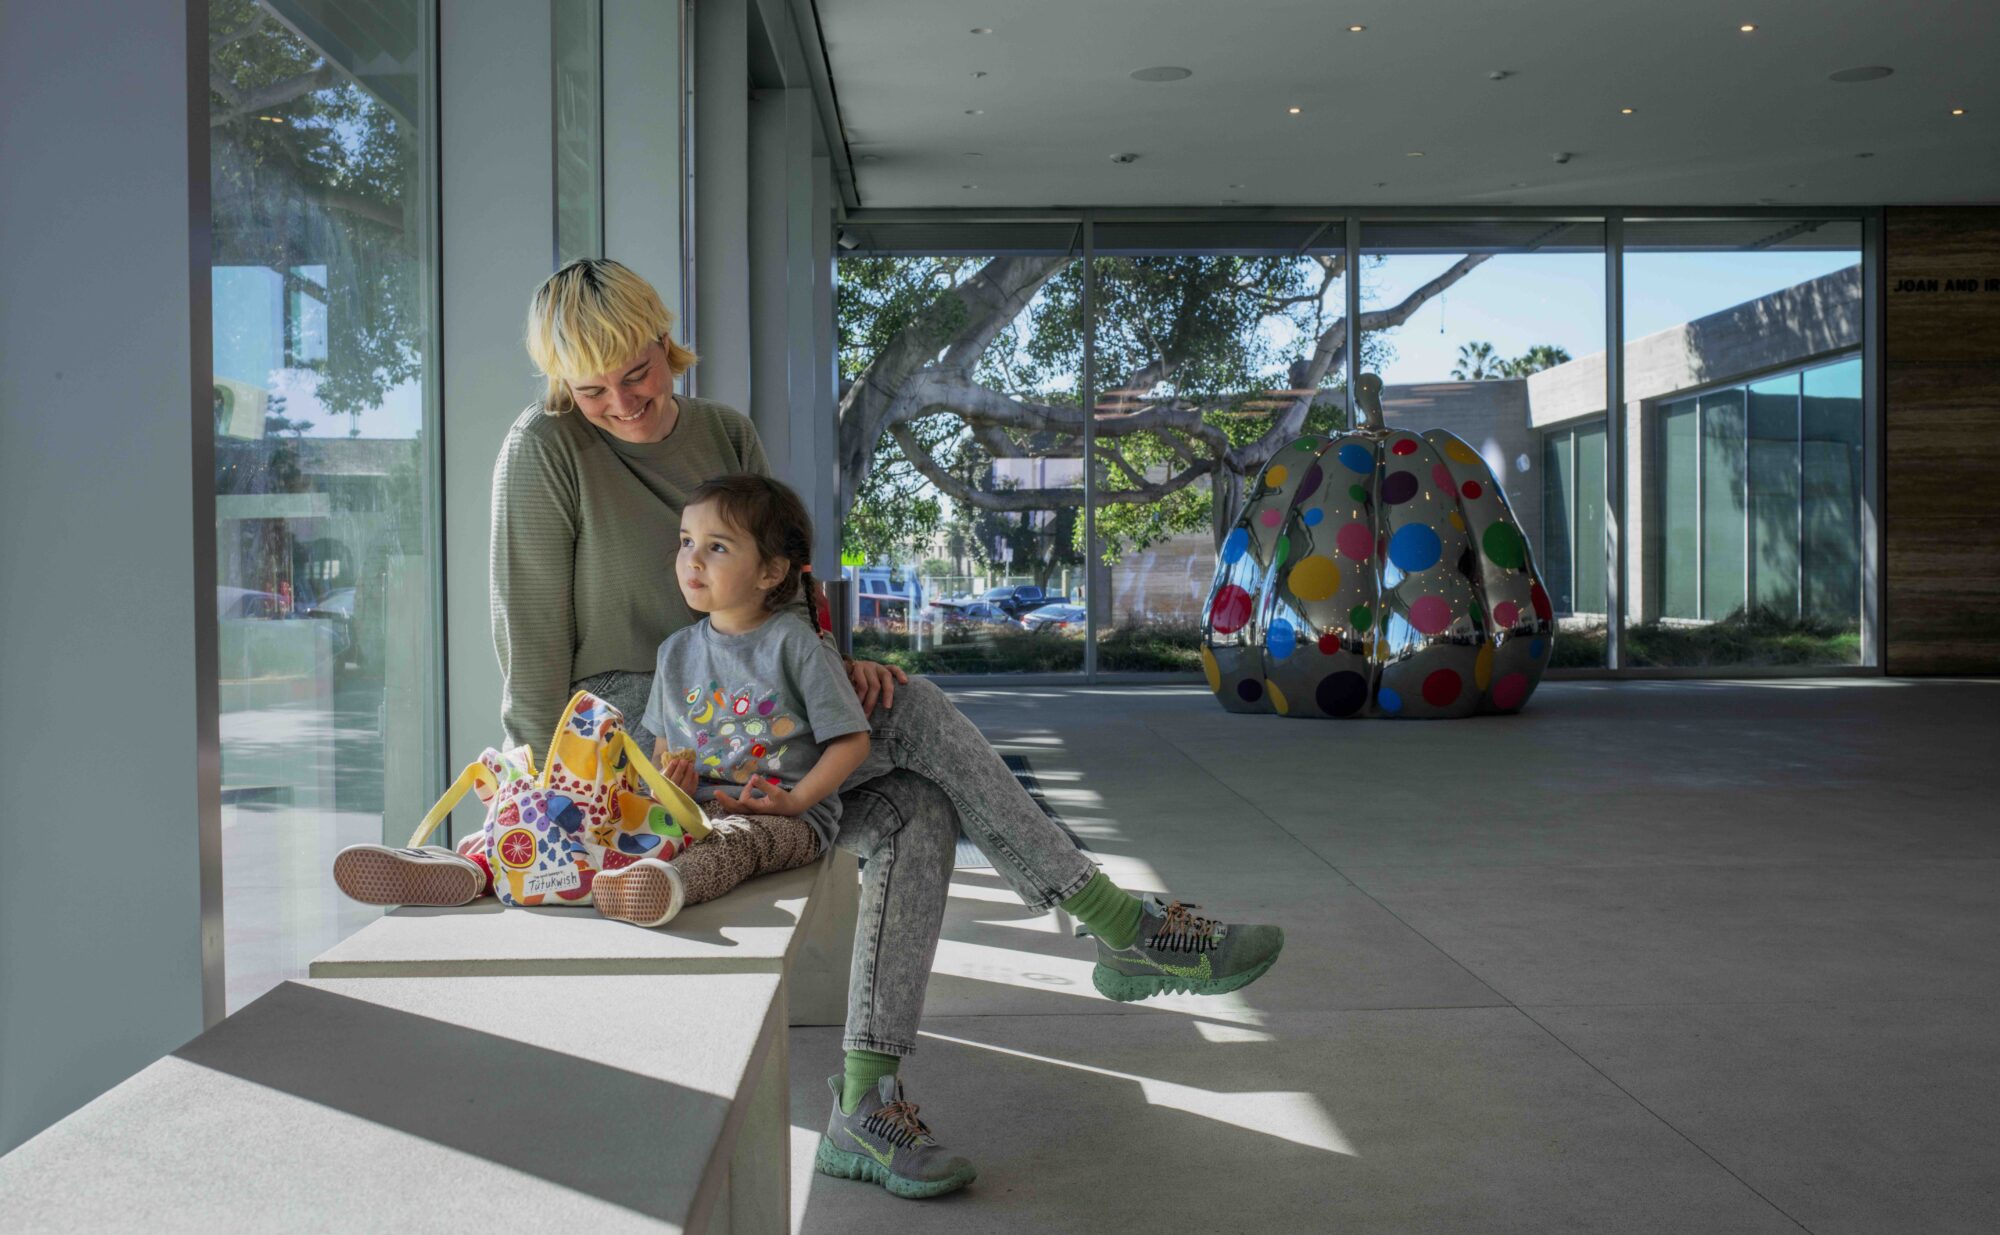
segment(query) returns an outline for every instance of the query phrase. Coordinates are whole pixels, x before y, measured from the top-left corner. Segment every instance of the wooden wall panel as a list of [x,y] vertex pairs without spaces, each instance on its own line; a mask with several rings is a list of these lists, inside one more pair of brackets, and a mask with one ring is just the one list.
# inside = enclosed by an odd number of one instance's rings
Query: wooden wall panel
[[2000,673],[2000,207],[1890,208],[1885,219],[1886,490],[1884,496],[1887,668],[1893,674]]

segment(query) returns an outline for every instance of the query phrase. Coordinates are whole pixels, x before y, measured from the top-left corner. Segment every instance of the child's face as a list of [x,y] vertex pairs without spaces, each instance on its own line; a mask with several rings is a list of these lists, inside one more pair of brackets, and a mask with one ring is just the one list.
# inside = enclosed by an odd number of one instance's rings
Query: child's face
[[761,609],[764,595],[785,577],[786,570],[782,563],[762,560],[753,538],[726,522],[714,502],[691,505],[683,510],[676,576],[689,608],[699,613],[711,613]]

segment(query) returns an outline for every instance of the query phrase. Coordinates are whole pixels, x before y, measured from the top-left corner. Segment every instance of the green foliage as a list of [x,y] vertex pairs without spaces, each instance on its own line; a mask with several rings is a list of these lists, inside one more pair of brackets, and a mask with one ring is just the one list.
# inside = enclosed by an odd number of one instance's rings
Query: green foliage
[[1538,344],[1514,359],[1504,359],[1497,354],[1490,342],[1476,341],[1461,345],[1458,363],[1453,367],[1451,375],[1455,380],[1466,381],[1494,380],[1505,378],[1523,378],[1571,360],[1571,355],[1559,345]]
[[[1859,664],[1859,626],[1799,618],[1765,609],[1739,609],[1720,621],[1704,624],[1654,622],[1629,626],[1624,633],[1624,662],[1630,667],[1825,666]],[[1563,631],[1556,637],[1551,668],[1602,668],[1606,659],[1605,632],[1601,627],[1585,631]]]

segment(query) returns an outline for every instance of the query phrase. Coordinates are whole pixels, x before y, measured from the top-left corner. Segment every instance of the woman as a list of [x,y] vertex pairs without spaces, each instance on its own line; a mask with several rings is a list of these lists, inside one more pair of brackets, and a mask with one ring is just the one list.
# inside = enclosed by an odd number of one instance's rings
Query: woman
[[[621,708],[645,749],[655,738],[640,727],[658,646],[693,619],[680,594],[674,569],[682,506],[700,483],[733,472],[770,473],[755,430],[744,415],[711,401],[673,395],[673,384],[698,359],[670,336],[672,318],[651,286],[617,262],[585,260],[563,267],[534,294],[529,315],[527,349],[548,382],[544,399],[525,410],[507,435],[495,467],[491,555],[493,629],[504,678],[502,722],[509,744],[546,741],[574,690],[586,689]],[[848,673],[878,742],[899,752],[899,768],[844,794],[838,845],[867,859],[854,951],[842,1074],[827,1078],[835,1100],[816,1163],[825,1173],[875,1180],[899,1196],[936,1196],[972,1179],[971,1164],[944,1151],[903,1097],[897,1067],[915,1047],[924,994],[941,927],[959,824],[1033,909],[1062,904],[1098,938],[1097,986],[1109,997],[1129,1000],[1167,989],[1214,993],[1240,988],[1269,968],[1283,942],[1276,927],[1228,926],[1150,897],[1144,903],[1115,887],[1034,804],[980,733],[934,685],[877,663],[848,661]]]

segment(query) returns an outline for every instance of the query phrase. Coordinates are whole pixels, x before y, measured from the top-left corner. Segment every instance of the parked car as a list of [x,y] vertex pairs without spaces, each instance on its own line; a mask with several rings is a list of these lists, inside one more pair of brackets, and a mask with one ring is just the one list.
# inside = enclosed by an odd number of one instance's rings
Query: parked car
[[981,597],[982,602],[996,605],[1011,618],[1018,618],[1026,613],[1050,604],[1067,601],[1067,597],[1047,594],[1041,588],[1031,585],[992,588]]
[[997,605],[981,600],[954,604],[941,602],[934,607],[934,612],[938,615],[947,631],[963,630],[984,626],[1010,626],[1015,624],[1015,618]]
[[1086,621],[1086,611],[1083,606],[1065,603],[1053,603],[1026,613],[1019,619],[1022,627],[1029,631],[1081,631]]
[[352,587],[333,589],[301,612],[301,616],[331,621],[334,634],[335,664],[344,664],[353,648],[353,620],[356,592]]
[[252,619],[257,620],[281,619],[288,616],[287,608],[282,597],[275,593],[222,585],[217,588],[218,620]]

